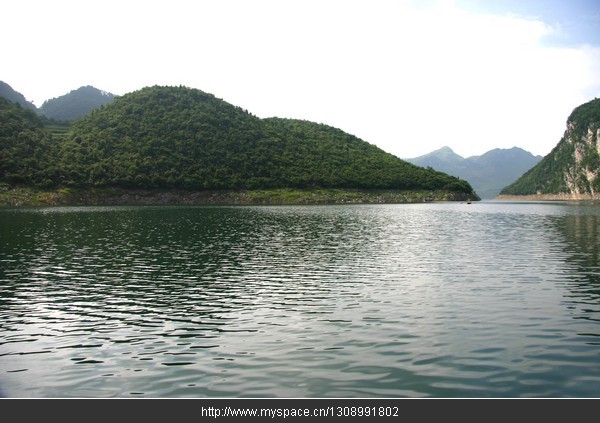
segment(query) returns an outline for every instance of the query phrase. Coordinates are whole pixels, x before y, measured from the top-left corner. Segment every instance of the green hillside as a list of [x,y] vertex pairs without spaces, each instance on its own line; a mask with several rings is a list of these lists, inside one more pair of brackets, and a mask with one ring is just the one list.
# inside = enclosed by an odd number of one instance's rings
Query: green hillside
[[467,182],[440,172],[412,165],[358,138],[330,126],[305,121],[275,118],[261,119],[240,108],[199,90],[180,87],[159,87],[155,86],[133,92],[97,109],[69,126],[62,122],[44,120],[14,104],[4,101],[0,118],[2,133],[2,154],[0,158],[0,183],[38,187],[93,189],[100,188],[207,191],[212,190],[245,190],[290,188],[307,189],[380,189],[414,191],[447,191],[478,198]]
[[310,122],[278,118],[260,119],[241,109],[202,91],[180,87],[149,87],[121,97],[74,123],[62,146],[61,167],[64,172],[60,184],[71,186],[120,186],[136,188],[245,189],[292,187],[371,188],[448,190],[471,193],[472,189],[468,183],[442,173],[417,167],[401,160],[364,141],[335,128]]
[[52,136],[45,128],[43,122],[34,111],[22,107],[17,103],[12,102],[0,97],[0,184],[19,184],[39,186],[50,186],[56,184],[57,172],[54,161],[58,153],[57,146]]
[[433,190],[438,189],[456,191],[470,191],[471,187],[466,182],[442,173],[418,167],[389,154],[370,144],[340,130],[326,125],[290,119],[272,118],[265,120],[271,139],[280,145],[280,154],[278,158],[279,177],[291,182],[297,187],[317,186],[349,188],[428,189]]
[[600,127],[600,99],[595,99],[574,109],[567,121],[567,128],[563,136],[554,149],[535,166],[513,183],[502,190],[500,195],[519,195],[573,193],[579,194],[594,193],[600,192],[600,177],[596,177],[600,171],[600,160],[598,144],[598,131]]
[[26,100],[26,98],[20,93],[16,91],[8,84],[3,81],[0,81],[0,97],[4,98],[12,103],[18,103],[21,107],[35,111],[37,110],[36,106],[32,103]]

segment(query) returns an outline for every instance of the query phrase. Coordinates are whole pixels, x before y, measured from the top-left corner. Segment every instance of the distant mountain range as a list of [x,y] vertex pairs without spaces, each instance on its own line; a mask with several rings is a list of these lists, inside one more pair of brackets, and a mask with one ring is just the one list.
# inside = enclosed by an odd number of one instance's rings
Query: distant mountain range
[[449,146],[440,149],[419,157],[405,160],[417,165],[431,168],[468,181],[482,199],[491,199],[496,197],[502,189],[517,179],[541,160],[543,156],[536,156],[518,147],[507,149],[493,149],[480,156],[473,156],[465,158],[455,153]]
[[88,114],[93,110],[111,102],[117,97],[113,94],[90,86],[83,86],[64,95],[53,99],[46,100],[39,109],[34,104],[30,102],[20,93],[16,91],[7,83],[0,81],[0,97],[5,98],[11,102],[15,102],[27,109],[34,110],[39,114],[53,120],[72,121],[80,118]]
[[502,190],[501,195],[532,196],[543,199],[600,199],[600,99],[595,99],[575,108],[567,120],[567,126],[563,136],[555,148],[536,165],[516,181]]

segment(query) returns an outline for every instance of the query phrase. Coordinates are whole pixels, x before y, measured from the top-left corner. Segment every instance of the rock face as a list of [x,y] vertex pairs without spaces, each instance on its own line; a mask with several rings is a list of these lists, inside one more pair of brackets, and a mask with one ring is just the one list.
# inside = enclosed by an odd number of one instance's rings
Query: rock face
[[566,168],[565,177],[565,182],[568,192],[572,194],[594,194],[598,191],[596,182],[600,168],[598,165],[598,156],[600,153],[600,145],[599,141],[600,135],[600,129],[596,128],[588,127],[587,132],[584,136],[579,136],[576,128],[574,124],[570,123],[567,130],[566,142],[572,146],[574,150],[573,154],[574,158],[574,163]]
[[568,118],[566,129],[562,138],[555,148],[535,166],[516,181],[502,190],[501,196],[516,195],[559,196],[565,198],[579,199],[586,198],[600,198],[600,99],[595,99],[576,108]]

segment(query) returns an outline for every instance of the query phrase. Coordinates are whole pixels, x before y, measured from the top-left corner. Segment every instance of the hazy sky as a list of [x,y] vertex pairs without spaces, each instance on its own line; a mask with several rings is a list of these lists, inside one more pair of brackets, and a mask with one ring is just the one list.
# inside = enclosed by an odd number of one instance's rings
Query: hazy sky
[[351,0],[141,0],[4,0],[2,6],[0,78],[39,106],[47,99],[59,96],[86,84],[120,95],[151,85],[181,85],[201,89],[262,117],[275,116],[310,120],[338,127],[402,158],[416,157],[447,145],[463,156],[479,155],[491,149],[517,146],[544,156],[561,140],[567,118],[574,107],[600,96],[600,0],[457,0],[453,1]]

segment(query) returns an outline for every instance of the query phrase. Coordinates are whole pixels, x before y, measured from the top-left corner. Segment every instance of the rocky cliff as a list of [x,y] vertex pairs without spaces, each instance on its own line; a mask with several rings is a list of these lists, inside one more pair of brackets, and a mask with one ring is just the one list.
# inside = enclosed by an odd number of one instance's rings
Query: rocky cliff
[[600,145],[599,141],[600,135],[599,121],[592,126],[587,127],[584,135],[582,137],[574,123],[569,123],[565,137],[566,143],[572,148],[573,161],[566,169],[564,175],[567,192],[573,194],[596,194],[600,189],[598,182],[598,175],[600,171],[600,164],[599,160],[600,150]]
[[576,108],[568,118],[566,129],[562,138],[555,148],[535,166],[516,181],[502,190],[500,198],[507,196],[558,196],[562,198],[583,199],[600,199],[600,99],[595,99]]

